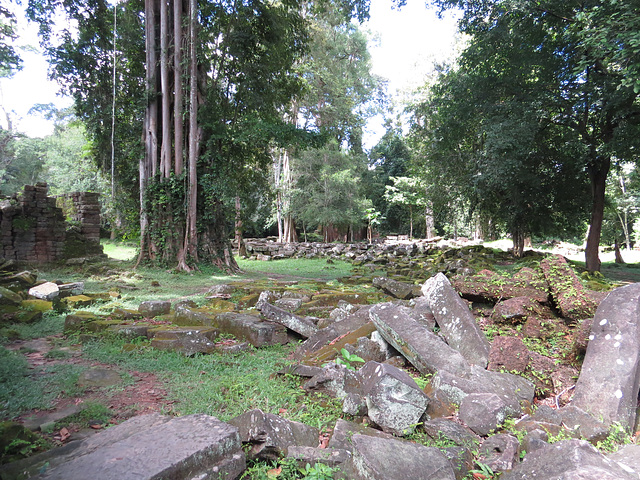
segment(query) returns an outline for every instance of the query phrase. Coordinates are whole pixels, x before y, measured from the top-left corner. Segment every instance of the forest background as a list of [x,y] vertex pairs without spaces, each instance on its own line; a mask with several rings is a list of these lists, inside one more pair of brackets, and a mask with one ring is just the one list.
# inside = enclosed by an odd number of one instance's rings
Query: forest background
[[[640,181],[637,169],[640,115],[640,3],[611,0],[590,2],[435,0],[430,7],[459,15],[459,55],[437,66],[416,91],[393,103],[382,78],[372,73],[369,40],[360,25],[369,13],[368,1],[294,1],[127,0],[113,4],[100,0],[30,0],[26,12],[40,26],[40,37],[54,76],[74,102],[68,110],[40,107],[56,124],[53,135],[32,139],[13,129],[10,122],[0,132],[0,188],[6,196],[38,181],[47,181],[53,194],[82,190],[102,192],[104,228],[114,236],[140,241],[140,260],[191,270],[201,261],[232,270],[238,268],[230,252],[231,237],[277,235],[280,241],[313,240],[346,241],[390,233],[488,239],[510,236],[515,255],[522,255],[526,238],[536,241],[559,239],[585,245],[586,268],[600,270],[599,245],[621,244],[631,249],[639,234]],[[0,76],[10,76],[21,68],[20,52],[15,47],[15,19],[9,9],[0,7]],[[363,146],[363,131],[368,117],[385,115],[386,134],[368,151]]]

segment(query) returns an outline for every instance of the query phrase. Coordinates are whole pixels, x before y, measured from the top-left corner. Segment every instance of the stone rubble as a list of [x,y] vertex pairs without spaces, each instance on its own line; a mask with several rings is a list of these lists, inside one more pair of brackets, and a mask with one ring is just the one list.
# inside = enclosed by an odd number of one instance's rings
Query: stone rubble
[[[224,423],[204,415],[173,419],[149,416],[149,424],[135,418],[96,436],[68,455],[63,463],[52,463],[41,478],[84,478],[90,462],[105,462],[105,455],[121,459],[128,469],[138,468],[126,462],[132,457],[119,453],[145,440],[162,435],[159,451],[165,457],[149,468],[149,478],[174,468],[167,463],[197,464],[189,474],[176,473],[172,478],[238,478],[245,468],[245,450],[248,458],[274,461],[287,456],[303,465],[321,463],[340,468],[339,479],[463,479],[474,466],[474,455],[506,480],[531,479],[640,479],[637,444],[607,457],[592,446],[606,438],[615,423],[629,431],[637,421],[635,408],[640,386],[640,288],[638,283],[612,291],[597,309],[588,340],[584,342],[585,359],[571,404],[556,408],[540,405],[533,413],[534,385],[524,378],[502,370],[525,372],[540,356],[514,337],[495,337],[491,345],[464,299],[493,298],[494,306],[487,315],[494,321],[532,327],[551,313],[551,305],[557,305],[567,325],[584,319],[594,307],[593,299],[580,310],[548,286],[562,262],[552,258],[543,279],[534,272],[521,271],[520,281],[481,287],[473,275],[452,283],[441,273],[429,278],[420,289],[378,279],[375,283],[395,300],[357,307],[364,297],[342,293],[255,292],[255,307],[237,312],[234,304],[225,300],[239,289],[218,288],[207,291],[209,304],[199,307],[192,303],[144,302],[137,311],[119,318],[78,312],[66,316],[65,332],[96,333],[109,330],[132,336],[149,336],[155,348],[179,350],[188,355],[215,351],[222,332],[257,347],[306,338],[293,355],[297,363],[280,372],[305,377],[304,391],[325,393],[342,400],[344,412],[377,428],[338,419],[327,445],[320,445],[318,429],[255,409]],[[426,447],[401,438],[418,430],[441,447]],[[406,362],[428,380],[424,391],[402,367]],[[364,365],[343,360],[335,364],[343,349],[366,360]],[[521,434],[492,434],[509,419]],[[329,321],[299,314],[330,308]],[[135,478],[117,468],[105,478]],[[419,247],[403,249],[402,255],[420,255]],[[12,294],[0,292],[0,301],[11,303]],[[573,437],[550,445],[550,437]],[[185,431],[195,432],[194,438],[185,443]],[[144,324],[152,318],[167,325]],[[202,448],[212,454],[202,461]],[[136,325],[128,324],[126,318],[135,318]],[[347,248],[332,253],[349,254]],[[39,289],[46,298],[46,285]]]

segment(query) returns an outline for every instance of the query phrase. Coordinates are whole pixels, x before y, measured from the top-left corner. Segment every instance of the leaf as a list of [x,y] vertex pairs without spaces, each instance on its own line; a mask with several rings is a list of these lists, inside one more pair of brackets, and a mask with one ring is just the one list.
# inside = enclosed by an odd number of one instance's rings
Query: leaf
[[273,478],[278,477],[282,471],[282,467],[278,467],[267,471],[267,476]]

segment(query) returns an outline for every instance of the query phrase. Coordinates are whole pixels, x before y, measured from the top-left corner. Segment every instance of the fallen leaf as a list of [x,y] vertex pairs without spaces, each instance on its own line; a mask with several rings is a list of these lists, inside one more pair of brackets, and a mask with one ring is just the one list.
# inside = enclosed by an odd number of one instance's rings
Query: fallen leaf
[[71,435],[67,428],[62,428],[59,433],[60,437],[60,441],[63,442],[67,440]]
[[287,409],[283,408],[279,408],[279,414],[282,414],[280,415],[287,413]]
[[91,423],[90,428],[97,430],[104,428],[102,424],[92,424]]
[[279,467],[267,471],[267,476],[270,477],[277,477],[281,473],[282,469],[283,468]]

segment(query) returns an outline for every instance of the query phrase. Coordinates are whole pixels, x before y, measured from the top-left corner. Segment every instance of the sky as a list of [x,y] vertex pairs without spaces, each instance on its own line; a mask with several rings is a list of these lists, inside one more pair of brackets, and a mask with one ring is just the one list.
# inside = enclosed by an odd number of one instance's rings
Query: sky
[[[407,92],[423,84],[433,69],[434,62],[442,62],[450,58],[455,46],[455,17],[448,15],[441,19],[437,17],[436,10],[425,5],[425,0],[407,0],[407,4],[401,10],[393,9],[391,0],[371,0],[370,21],[364,23],[363,28],[370,31],[373,39],[370,44],[373,72],[389,80],[389,94],[397,98],[406,97]],[[28,115],[32,105],[53,103],[60,108],[71,105],[71,99],[58,96],[59,84],[47,78],[47,63],[40,53],[32,51],[22,51],[24,68],[10,79],[0,79],[0,104],[12,119],[15,129],[32,137],[45,136],[52,132],[54,126],[38,114]],[[365,148],[370,149],[384,133],[382,116],[378,116],[369,121],[364,138]],[[19,34],[22,42],[38,48],[36,25],[29,25],[21,18]],[[0,125],[6,128],[4,113],[0,109]]]

